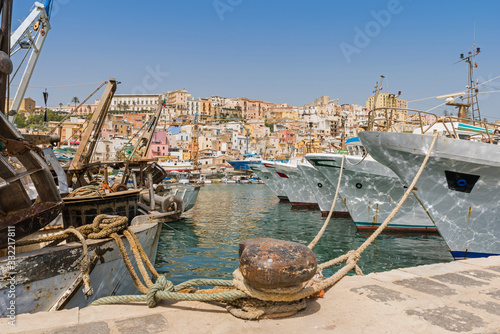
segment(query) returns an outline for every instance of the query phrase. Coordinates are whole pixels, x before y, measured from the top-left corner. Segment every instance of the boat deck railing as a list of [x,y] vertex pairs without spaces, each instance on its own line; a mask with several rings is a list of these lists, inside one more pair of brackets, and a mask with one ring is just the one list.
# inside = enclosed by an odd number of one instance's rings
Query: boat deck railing
[[500,125],[483,121],[466,118],[460,118],[454,115],[438,117],[436,114],[415,109],[388,107],[380,107],[369,112],[368,119],[367,131],[402,132],[412,132],[419,127],[422,134],[436,130],[439,127],[445,136],[452,138],[478,141],[488,143],[497,144],[500,140]]

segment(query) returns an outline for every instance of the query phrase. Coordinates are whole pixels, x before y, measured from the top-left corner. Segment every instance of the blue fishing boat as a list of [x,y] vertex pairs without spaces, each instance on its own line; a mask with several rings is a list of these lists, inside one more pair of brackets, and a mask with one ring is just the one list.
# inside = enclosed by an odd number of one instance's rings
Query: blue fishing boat
[[243,156],[243,160],[239,160],[239,159],[227,162],[236,170],[250,170],[249,166],[253,165],[257,165],[261,164],[262,160],[262,157],[258,154],[251,153],[249,154],[244,154]]

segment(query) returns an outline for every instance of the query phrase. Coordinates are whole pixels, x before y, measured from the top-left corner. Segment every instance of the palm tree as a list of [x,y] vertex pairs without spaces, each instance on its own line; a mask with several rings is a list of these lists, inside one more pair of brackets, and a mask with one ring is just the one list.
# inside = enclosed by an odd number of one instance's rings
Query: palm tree
[[63,105],[63,103],[59,103],[59,106],[62,107]]
[[126,103],[124,103],[123,106],[124,111],[127,111],[129,109],[129,105]]
[[133,109],[135,112],[136,102],[135,101],[132,101]]
[[76,107],[77,103],[78,103],[80,102],[78,98],[78,96],[77,98],[76,96],[72,98],[71,103],[72,101],[75,105],[75,107],[74,111],[76,112]]

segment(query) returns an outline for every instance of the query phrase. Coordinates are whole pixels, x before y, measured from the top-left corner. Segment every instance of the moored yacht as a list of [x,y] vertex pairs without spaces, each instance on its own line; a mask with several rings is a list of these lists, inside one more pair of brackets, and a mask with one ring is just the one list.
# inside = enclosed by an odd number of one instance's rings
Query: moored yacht
[[262,162],[262,158],[260,155],[252,153],[248,153],[243,155],[243,160],[238,160],[240,159],[229,161],[227,162],[236,170],[249,170],[251,166],[258,165]]

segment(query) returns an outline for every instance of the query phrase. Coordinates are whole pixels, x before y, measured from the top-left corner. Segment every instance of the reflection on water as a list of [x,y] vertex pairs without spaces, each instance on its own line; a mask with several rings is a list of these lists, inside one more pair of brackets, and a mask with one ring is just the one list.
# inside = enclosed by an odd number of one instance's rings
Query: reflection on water
[[[157,271],[166,274],[175,285],[192,278],[219,278],[232,279],[232,272],[238,267],[238,246],[241,241],[251,238],[267,237],[297,242],[307,245],[315,236],[324,222],[320,211],[300,210],[290,210],[290,203],[280,203],[276,196],[264,185],[220,185],[215,184],[202,187],[195,207],[180,220],[163,226],[160,238],[156,263]],[[442,262],[448,262],[453,260],[443,239],[439,236],[385,235],[378,237],[372,245],[362,254],[360,265],[364,273],[384,271],[397,268]],[[370,234],[357,232],[353,222],[349,219],[332,219],[322,238],[314,249],[319,263],[325,262],[361,245]],[[323,272],[325,276],[331,275],[335,269]]]

